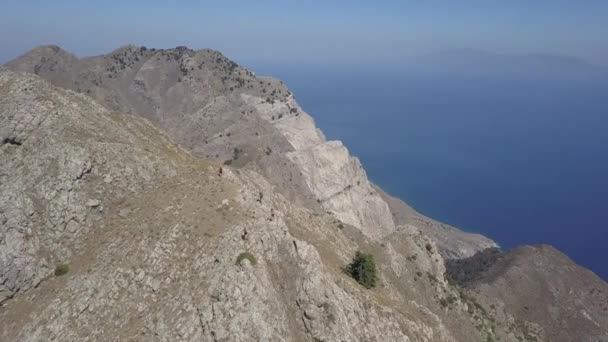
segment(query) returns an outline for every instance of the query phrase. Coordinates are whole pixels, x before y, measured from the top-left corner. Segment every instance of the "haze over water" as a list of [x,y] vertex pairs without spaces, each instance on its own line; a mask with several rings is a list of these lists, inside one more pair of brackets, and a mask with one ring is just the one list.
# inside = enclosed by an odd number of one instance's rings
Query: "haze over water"
[[602,76],[593,78],[529,77],[456,73],[425,73],[393,68],[354,68],[286,66],[255,67],[255,70],[284,79],[305,110],[311,114],[329,139],[340,139],[361,160],[371,179],[389,192],[405,200],[424,214],[469,231],[479,232],[494,239],[506,250],[521,244],[549,243],[608,280],[608,150],[608,80]]

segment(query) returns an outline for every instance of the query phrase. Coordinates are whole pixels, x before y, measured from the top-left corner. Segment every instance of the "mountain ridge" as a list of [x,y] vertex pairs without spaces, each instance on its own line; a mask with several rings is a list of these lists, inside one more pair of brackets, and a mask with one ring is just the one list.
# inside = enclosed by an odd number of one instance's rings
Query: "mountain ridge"
[[[218,171],[222,164],[197,158],[145,119],[110,111],[84,95],[50,85],[36,76],[0,71],[1,111],[2,137],[17,138],[20,144],[0,144],[0,209],[2,225],[0,251],[1,272],[0,335],[2,340],[37,341],[49,339],[72,340],[142,339],[299,341],[304,340],[434,340],[453,341],[455,335],[469,336],[476,333],[473,322],[486,319],[461,319],[444,314],[435,297],[444,291],[454,293],[443,279],[442,257],[424,247],[434,243],[413,227],[403,227],[379,241],[366,236],[360,229],[341,222],[331,213],[299,207],[280,194],[256,171],[225,166],[221,175]],[[341,270],[358,248],[373,251],[382,267],[382,284],[377,291],[367,292]],[[410,252],[418,255],[415,261],[403,263]],[[239,255],[248,252],[254,259],[239,260]],[[463,310],[464,304],[456,303],[455,309]],[[62,265],[65,274],[55,272]],[[22,122],[32,123],[23,129]]]
[[[95,339],[209,340],[442,341],[552,341],[567,336],[583,341],[603,341],[608,333],[595,292],[608,293],[608,285],[553,249],[550,253],[524,253],[519,259],[532,261],[523,272],[513,262],[495,269],[495,277],[483,277],[474,286],[451,284],[445,274],[444,258],[478,258],[484,248],[496,245],[489,239],[458,231],[425,217],[370,183],[361,165],[340,142],[328,142],[280,81],[258,77],[209,50],[170,49],[156,50],[127,46],[107,55],[76,60],[50,46],[0,67],[0,224],[0,322],[0,336],[8,340],[38,341],[50,337],[62,340]],[[595,308],[585,314],[571,311],[568,301],[542,300],[532,314],[525,312],[520,291],[534,293],[535,283],[563,294],[568,287],[585,292],[589,281],[595,282],[593,296],[576,296],[581,306]],[[359,249],[376,255],[381,284],[374,290],[365,290],[341,270]],[[559,273],[550,273],[542,265],[555,259]],[[69,264],[68,274],[53,276],[53,268]],[[538,282],[522,281],[518,276],[532,275]],[[539,316],[556,307],[561,314]],[[575,325],[562,324],[571,318]],[[538,247],[522,247],[525,252]]]
[[[304,112],[281,81],[266,77],[258,79],[252,72],[237,65],[216,51],[207,49],[197,51],[182,47],[166,50],[158,50],[128,45],[113,51],[109,54],[78,59],[69,58],[69,65],[51,70],[44,68],[52,58],[46,54],[75,57],[57,46],[45,46],[31,51],[6,65],[13,70],[34,72],[56,84],[90,95],[109,108],[146,117],[168,132],[174,139],[202,157],[233,161],[236,150],[240,159],[236,165],[254,160],[257,168],[293,200],[310,207],[319,206],[338,214],[344,222],[360,227],[376,225],[372,233],[376,235],[380,229],[389,232],[394,230],[390,209],[369,182],[358,159],[351,157],[347,149],[340,143],[325,143],[325,137],[315,125],[311,116]],[[158,76],[146,70],[170,70],[163,78],[154,80]],[[481,247],[462,255],[468,256],[487,245]],[[68,68],[70,81],[66,83],[65,72]],[[274,168],[275,164],[283,164],[283,168]],[[143,105],[137,98],[147,99]],[[322,179],[333,179],[328,184]],[[150,117],[150,111],[158,113]],[[124,89],[116,94],[115,89]],[[207,93],[198,96],[199,91]],[[180,99],[176,105],[174,98]],[[298,174],[305,177],[293,177]]]

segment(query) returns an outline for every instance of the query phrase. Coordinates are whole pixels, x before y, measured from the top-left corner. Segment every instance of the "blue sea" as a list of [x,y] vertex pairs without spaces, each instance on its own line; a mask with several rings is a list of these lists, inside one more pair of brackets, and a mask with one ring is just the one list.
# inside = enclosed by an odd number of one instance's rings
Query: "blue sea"
[[551,244],[603,278],[608,280],[608,79],[582,80],[496,76],[473,76],[416,72],[393,68],[379,70],[372,68],[281,66],[254,67],[258,74],[270,74],[285,81],[305,111],[311,114],[329,139],[341,139],[353,154],[361,160],[371,179],[389,192],[403,199],[424,214],[468,231],[481,233],[495,240],[505,249],[524,244]]

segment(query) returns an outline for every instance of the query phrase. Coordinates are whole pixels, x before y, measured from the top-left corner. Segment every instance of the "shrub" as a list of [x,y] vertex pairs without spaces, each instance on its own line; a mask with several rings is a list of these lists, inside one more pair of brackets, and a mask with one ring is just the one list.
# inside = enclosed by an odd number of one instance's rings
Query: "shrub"
[[375,260],[373,255],[363,253],[357,250],[355,257],[351,263],[347,268],[347,272],[358,282],[363,286],[368,289],[375,287],[377,279]]
[[257,261],[255,257],[249,252],[244,252],[240,254],[239,254],[236,260],[236,264],[238,265],[240,264],[242,260],[247,259],[254,267],[257,263]]
[[238,160],[241,153],[243,151],[237,147],[236,146],[233,150],[233,158],[234,160]]
[[68,273],[69,271],[69,265],[67,264],[60,264],[55,267],[55,271],[54,272],[55,276],[60,276]]

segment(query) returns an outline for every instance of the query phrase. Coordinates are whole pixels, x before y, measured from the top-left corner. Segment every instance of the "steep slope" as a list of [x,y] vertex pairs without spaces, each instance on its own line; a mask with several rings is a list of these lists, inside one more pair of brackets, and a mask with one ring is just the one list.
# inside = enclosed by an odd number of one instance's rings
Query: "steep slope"
[[[466,341],[499,337],[503,340],[516,340],[522,333],[490,325],[493,318],[466,300],[443,279],[443,260],[433,242],[412,226],[404,225],[377,242],[327,211],[302,208],[281,194],[256,171],[226,167],[221,175],[217,172],[220,165],[194,157],[145,120],[109,111],[83,95],[54,87],[35,76],[0,70],[0,294],[0,341],[153,340],[266,341]],[[381,276],[378,288],[367,291],[342,271],[357,249],[375,254]],[[246,251],[252,256],[240,260]]]
[[392,214],[395,225],[411,224],[417,227],[428,236],[434,240],[437,245],[442,256],[447,259],[455,259],[471,257],[476,253],[489,248],[497,247],[496,243],[486,237],[479,234],[468,233],[456,228],[427,217],[419,213],[403,201],[388,194],[376,186],[376,189],[380,195],[388,204]]
[[80,251],[84,247],[81,240],[83,235],[94,230],[110,202],[119,201],[129,194],[145,189],[145,184],[176,174],[175,164],[180,158],[179,149],[163,134],[144,120],[126,120],[123,116],[112,114],[83,95],[77,95],[64,90],[53,89],[50,85],[30,77],[18,77],[12,73],[1,71],[0,124],[0,190],[0,222],[2,226],[0,261],[0,301],[38,285],[43,277],[52,272],[54,265],[71,256],[72,250]]
[[55,84],[88,94],[109,109],[146,117],[168,133],[176,141],[200,156],[241,166],[245,164],[262,172],[281,192],[292,200],[311,208],[320,207],[333,213],[344,222],[356,226],[370,237],[381,238],[395,230],[388,206],[371,186],[359,161],[351,156],[340,142],[326,142],[311,117],[298,106],[289,90],[279,80],[258,77],[215,51],[209,50],[194,51],[184,47],[166,50],[159,50],[130,46],[116,50],[107,55],[77,59],[55,46],[37,48],[6,65],[13,70],[36,73]]
[[[463,257],[496,244],[486,238],[460,231],[427,218],[371,185],[360,164],[340,142],[327,142],[280,81],[257,77],[211,50],[123,48],[105,56],[78,59],[56,47],[41,47],[10,63],[11,69],[37,73],[58,85],[84,94],[56,88],[31,75],[0,72],[0,340],[116,340],[407,341],[538,341],[605,340],[605,283],[552,249],[527,247],[508,254],[484,253],[481,269],[474,258],[448,262],[448,275],[454,275],[454,264],[467,270],[458,286],[444,280],[444,258]],[[381,284],[371,291],[362,288],[341,270],[359,249],[376,255]],[[53,276],[64,263],[70,266],[67,275]],[[237,260],[248,251],[256,260]],[[107,109],[135,114],[118,114]]]
[[577,265],[566,256],[549,245],[519,247],[507,253],[488,250],[467,259],[451,261],[447,263],[448,272],[454,280],[477,294],[478,300],[491,307],[500,307],[504,303],[503,309],[511,313],[520,321],[534,322],[542,329],[536,332],[544,335],[548,341],[608,341],[608,284],[591,272]]

